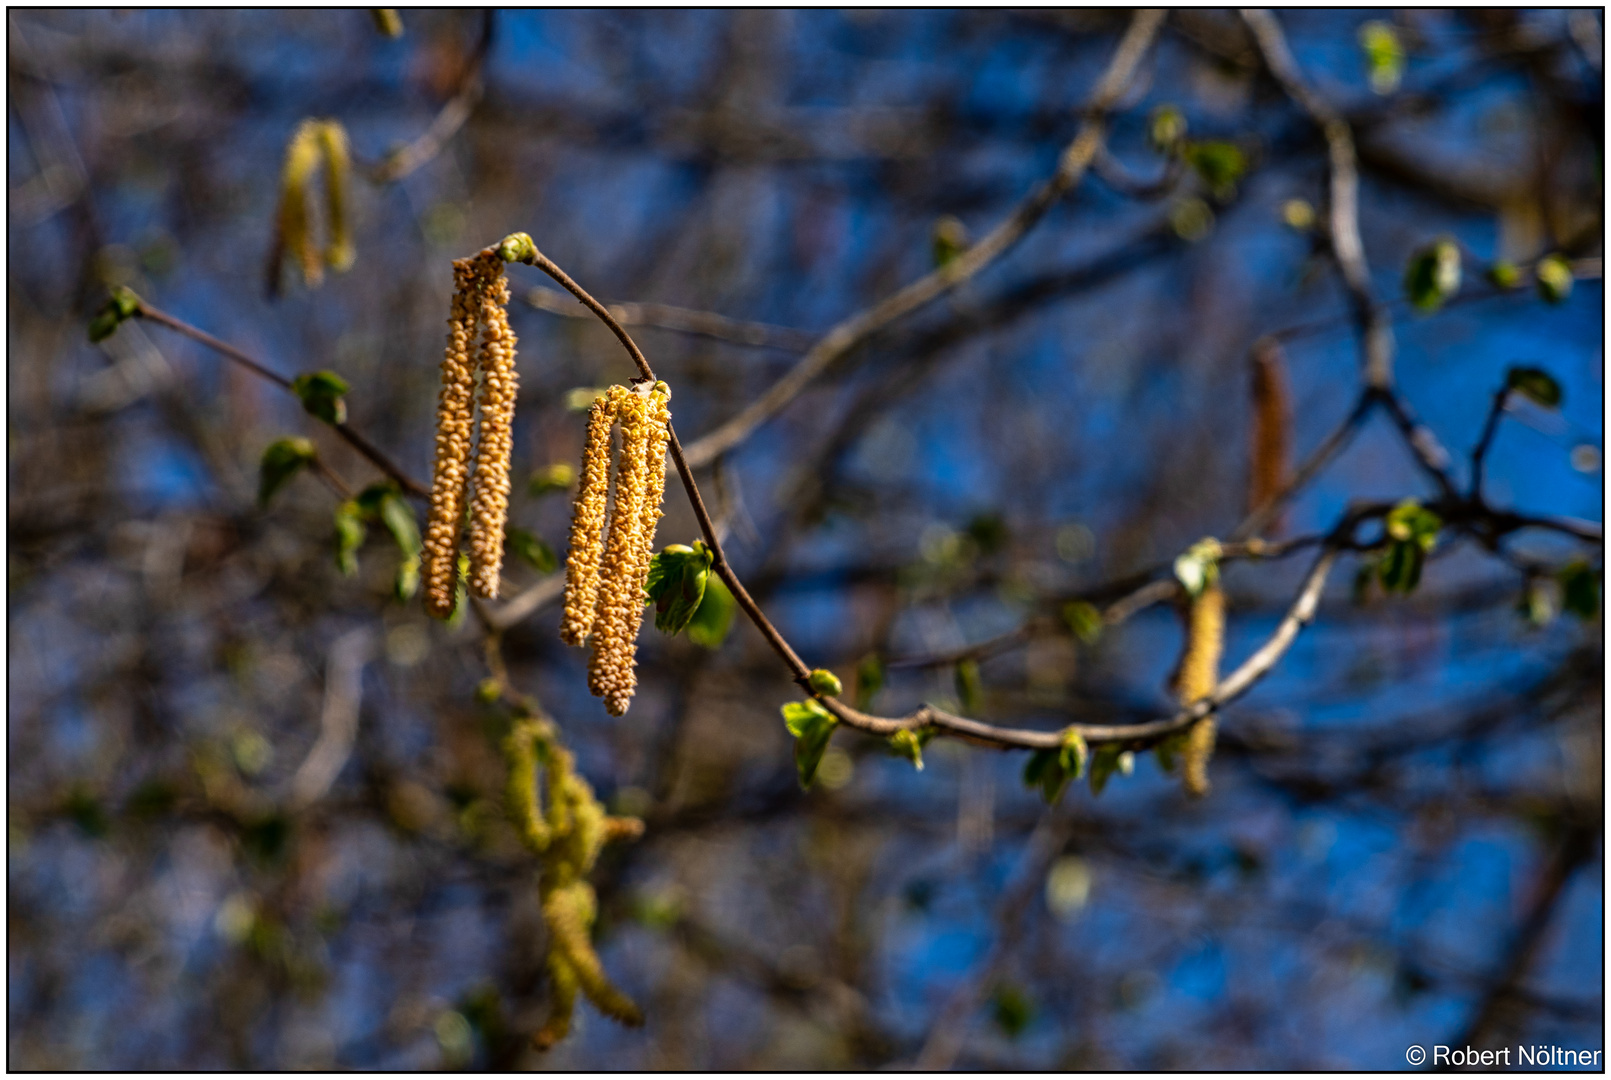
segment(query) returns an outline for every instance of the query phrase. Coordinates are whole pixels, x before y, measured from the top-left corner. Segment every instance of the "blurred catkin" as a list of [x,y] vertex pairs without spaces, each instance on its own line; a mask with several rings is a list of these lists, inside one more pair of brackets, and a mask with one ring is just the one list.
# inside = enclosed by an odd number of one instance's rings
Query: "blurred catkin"
[[[1217,582],[1208,585],[1192,600],[1186,615],[1186,638],[1177,678],[1177,690],[1181,704],[1189,706],[1209,696],[1217,686],[1224,636],[1224,593]],[[1210,715],[1196,722],[1188,731],[1183,753],[1183,786],[1189,795],[1200,798],[1208,793],[1207,764],[1213,753],[1217,732],[1216,718]]]
[[351,178],[351,160],[347,135],[343,126],[337,121],[325,121],[318,127],[319,142],[324,156],[326,171],[325,177],[328,237],[325,258],[331,269],[339,273],[350,268],[355,258],[355,249],[351,238],[347,207]]
[[323,126],[318,120],[304,120],[297,128],[287,148],[281,176],[280,197],[277,225],[276,265],[270,269],[276,279],[279,273],[278,258],[281,252],[288,255],[299,267],[305,284],[313,286],[322,282],[323,268],[320,255],[312,240],[308,198],[309,183],[319,163],[320,151],[319,129]]
[[473,480],[473,496],[470,521],[471,591],[482,598],[495,599],[498,595],[509,496],[514,414],[518,380],[515,366],[516,340],[506,316],[510,293],[501,258],[483,255],[479,309],[482,328],[479,368],[481,377],[479,438]]
[[[532,1039],[538,1050],[545,1050],[568,1034],[578,990],[604,1014],[622,1023],[635,1026],[644,1022],[640,1009],[609,981],[590,938],[597,911],[596,894],[587,879],[605,842],[638,838],[644,829],[639,819],[608,816],[587,782],[575,773],[573,757],[557,742],[557,733],[548,721],[528,718],[518,721],[503,744],[509,771],[509,811],[528,846],[544,863],[538,893],[549,938],[547,964],[552,983],[550,1017]],[[540,807],[539,772],[545,775],[549,807],[545,818]]]
[[[1261,338],[1253,347],[1250,356],[1251,374],[1252,424],[1248,510],[1252,513],[1267,504],[1278,495],[1289,481],[1292,425],[1291,404],[1284,354],[1278,342],[1271,338]],[[1272,520],[1266,532],[1279,532],[1282,520],[1278,517]]]
[[[338,273],[351,267],[356,253],[351,237],[348,207],[351,177],[351,159],[346,131],[338,121],[309,119],[301,121],[288,144],[281,175],[280,198],[269,270],[269,294],[278,292],[282,261],[288,256],[299,268],[305,285],[316,288],[322,281],[325,264]],[[323,254],[313,240],[310,204],[312,179],[322,160],[325,166],[326,215],[329,240]]]

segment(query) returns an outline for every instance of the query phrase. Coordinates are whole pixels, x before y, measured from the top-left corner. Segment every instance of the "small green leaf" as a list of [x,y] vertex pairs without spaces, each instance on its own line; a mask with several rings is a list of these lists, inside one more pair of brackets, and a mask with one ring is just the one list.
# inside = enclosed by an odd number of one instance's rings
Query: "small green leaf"
[[780,708],[786,725],[792,735],[798,738],[803,737],[821,723],[833,723],[837,719],[817,699],[806,699],[802,701],[787,703]]
[[1040,788],[1043,799],[1049,806],[1057,803],[1070,778],[1061,763],[1061,747],[1035,750],[1026,764],[1023,774],[1023,781],[1026,787]]
[[513,553],[540,573],[551,574],[557,569],[558,563],[556,555],[544,541],[529,531],[511,526],[506,528],[506,542]]
[[712,573],[708,578],[703,599],[686,628],[686,634],[691,642],[705,649],[714,650],[720,647],[730,630],[737,607],[736,600],[726,584],[718,575]]
[[1572,291],[1574,277],[1570,262],[1561,254],[1551,254],[1540,260],[1535,269],[1537,286],[1541,296],[1550,303],[1562,303],[1569,297]]
[[467,584],[470,562],[467,554],[460,553],[457,560],[457,579],[454,608],[445,623],[449,630],[457,630],[463,623],[467,615],[468,603],[468,593]]
[[409,601],[417,592],[420,580],[420,558],[418,554],[404,558],[399,564],[394,586],[394,594],[399,601]]
[[1405,51],[1395,28],[1385,21],[1373,20],[1363,24],[1359,31],[1359,41],[1365,57],[1369,80],[1373,90],[1380,95],[1390,94],[1400,85],[1405,65]]
[[379,519],[391,535],[405,558],[416,558],[423,548],[416,519],[412,508],[400,494],[391,489],[381,500],[378,510]]
[[1512,289],[1520,282],[1520,270],[1514,263],[1507,260],[1498,260],[1489,267],[1486,275],[1489,281],[1497,287],[1503,289]]
[[364,521],[365,514],[356,499],[341,503],[335,511],[334,520],[336,535],[336,564],[341,573],[349,576],[357,572],[356,554],[366,538],[367,531]]
[[1058,765],[1069,778],[1077,780],[1084,775],[1089,755],[1089,749],[1085,739],[1077,730],[1069,729],[1064,735],[1062,744],[1058,752]]
[[837,719],[815,699],[808,699],[802,702],[789,702],[781,708],[787,729],[796,737],[795,758],[801,788],[809,788],[814,778],[821,759],[829,744]]
[[1563,392],[1557,380],[1546,371],[1537,367],[1511,367],[1507,375],[1507,388],[1525,397],[1541,407],[1555,409],[1559,407],[1563,399]]
[[819,668],[811,671],[808,679],[810,688],[814,693],[829,696],[839,696],[844,692],[841,680],[829,670]]
[[306,411],[320,419],[333,425],[343,424],[348,416],[343,395],[351,388],[344,379],[329,370],[298,375],[293,379],[292,388],[303,404]]
[[923,770],[922,750],[932,734],[926,730],[920,732],[907,729],[897,732],[888,739],[888,744],[896,754],[912,762],[918,772]]
[[569,490],[576,481],[576,468],[567,462],[558,462],[550,465],[533,473],[528,484],[528,493],[535,497],[550,493]]
[[1442,520],[1437,514],[1421,506],[1418,500],[1412,498],[1401,501],[1385,518],[1385,529],[1389,537],[1396,541],[1415,542],[1423,551],[1430,551],[1435,544],[1437,535],[1442,527]]
[[1601,588],[1598,573],[1586,561],[1578,560],[1568,565],[1558,572],[1557,578],[1562,588],[1563,608],[1585,621],[1591,621],[1599,617]]
[[306,438],[292,437],[278,440],[268,446],[262,455],[260,467],[259,505],[266,505],[273,495],[316,458],[316,451],[313,443]]
[[1420,579],[1425,557],[1424,550],[1419,543],[1408,541],[1394,541],[1389,547],[1385,555],[1378,564],[1378,574],[1385,591],[1407,594],[1414,590]]
[[488,677],[481,680],[478,684],[475,691],[475,699],[482,704],[493,704],[502,696],[503,688],[501,681],[493,677]]
[[687,626],[701,605],[711,576],[712,555],[702,542],[696,541],[692,547],[685,545],[669,545],[652,558],[645,584],[646,600],[656,605],[656,628],[669,635],[676,635]]
[[1186,144],[1183,155],[1186,161],[1199,175],[1215,195],[1224,198],[1234,193],[1236,184],[1246,172],[1247,162],[1245,153],[1234,143],[1226,141],[1200,141]]
[[1099,748],[1095,753],[1090,764],[1090,784],[1093,795],[1100,795],[1114,772],[1121,771],[1121,760],[1123,754],[1116,744],[1106,744]]
[[1148,131],[1149,139],[1155,149],[1162,153],[1170,151],[1185,137],[1187,130],[1187,120],[1181,110],[1174,105],[1165,103],[1156,107],[1150,115]]
[[1004,985],[996,990],[992,1000],[992,1016],[996,1024],[1009,1039],[1016,1039],[1028,1026],[1034,1015],[1033,1003],[1023,991],[1013,985]]
[[977,661],[971,658],[963,660],[956,665],[954,679],[956,690],[964,712],[970,715],[977,715],[982,697],[982,682]]
[[950,264],[967,249],[969,242],[968,230],[962,221],[953,216],[944,215],[935,222],[932,239],[933,249],[933,260],[935,268],[942,268]]
[[858,709],[867,709],[871,704],[874,697],[883,686],[885,679],[885,668],[883,658],[875,652],[866,655],[858,664],[856,672],[856,684],[855,703]]
[[1064,605],[1063,614],[1065,621],[1077,638],[1086,645],[1092,645],[1100,638],[1104,625],[1104,619],[1099,609],[1087,601],[1075,600]]
[[89,341],[97,343],[111,336],[122,322],[134,316],[139,309],[140,301],[138,297],[132,290],[121,286],[111,290],[109,299],[90,321],[88,328]]
[[1406,270],[1404,285],[1407,296],[1418,310],[1427,312],[1434,311],[1458,292],[1461,281],[1461,257],[1458,245],[1451,239],[1442,239],[1417,251],[1411,258]]

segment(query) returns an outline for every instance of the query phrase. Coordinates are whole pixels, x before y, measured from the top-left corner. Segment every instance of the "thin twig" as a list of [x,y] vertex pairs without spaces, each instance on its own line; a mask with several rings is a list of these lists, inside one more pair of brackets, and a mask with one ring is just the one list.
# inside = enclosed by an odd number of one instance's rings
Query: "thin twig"
[[1364,422],[1375,402],[1375,397],[1367,392],[1362,394],[1350,413],[1338,427],[1331,432],[1294,473],[1285,485],[1262,506],[1253,510],[1230,534],[1231,541],[1244,540],[1258,534],[1280,511],[1283,506],[1302,489],[1342,450]]
[[1349,294],[1361,335],[1365,380],[1368,386],[1384,390],[1392,385],[1394,343],[1391,322],[1386,310],[1374,297],[1358,222],[1358,160],[1350,127],[1341,114],[1304,82],[1275,17],[1265,9],[1245,9],[1242,13],[1273,76],[1322,131],[1327,142],[1330,161],[1330,244]]
[[495,9],[484,9],[481,32],[455,92],[422,134],[412,142],[390,153],[381,162],[365,166],[364,174],[368,180],[377,185],[393,183],[404,178],[434,158],[469,118],[484,91],[483,70],[492,43]]
[[[733,319],[715,313],[657,303],[611,303],[606,306],[622,325],[650,327],[701,336],[745,346],[804,352],[816,338],[808,332],[771,324]],[[538,287],[525,292],[524,298],[530,305],[540,310],[565,317],[589,319],[593,316],[555,290]]]
[[747,438],[755,429],[783,408],[830,366],[878,330],[943,295],[975,276],[1016,244],[1053,206],[1080,182],[1101,146],[1105,135],[1105,116],[1115,107],[1165,17],[1161,10],[1138,10],[1084,110],[1085,120],[1073,142],[1064,150],[1055,174],[1031,192],[1007,219],[956,258],[875,305],[839,323],[817,342],[800,362],[766,392],[737,415],[691,444],[686,457],[695,468],[706,465]]
[[[266,380],[294,393],[292,380],[272,370],[243,352],[188,323],[151,305],[142,299],[138,304],[136,315],[197,341]],[[347,422],[330,425],[337,434],[385,474],[397,482],[406,493],[423,499],[428,497],[428,489],[406,473],[364,436]]]
[[1506,385],[1496,391],[1479,440],[1471,452],[1471,478],[1469,492],[1469,499],[1480,503],[1482,499],[1483,472],[1486,455],[1497,431],[1499,421],[1509,399],[1511,391],[1510,385]]
[[367,626],[349,632],[336,640],[329,650],[326,669],[324,702],[320,718],[320,735],[290,782],[287,809],[298,813],[318,801],[331,787],[350,755],[357,732],[361,699],[361,672],[372,651],[372,632]]
[[1046,809],[1026,845],[1013,883],[1000,897],[996,907],[997,938],[985,960],[958,986],[936,1018],[913,1065],[913,1071],[934,1072],[950,1070],[965,1043],[971,1016],[989,991],[1026,928],[1025,910],[1042,884],[1052,862],[1067,841],[1070,829],[1054,805]]

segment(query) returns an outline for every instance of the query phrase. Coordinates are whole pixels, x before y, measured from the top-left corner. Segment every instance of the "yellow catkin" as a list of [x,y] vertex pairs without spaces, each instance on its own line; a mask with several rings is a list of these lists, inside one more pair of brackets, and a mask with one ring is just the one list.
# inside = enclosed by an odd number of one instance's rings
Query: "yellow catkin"
[[589,667],[589,691],[605,700],[606,710],[615,717],[625,714],[635,690],[635,647],[643,616],[645,585],[665,483],[665,451],[669,436],[669,391],[662,383],[619,394],[616,408],[621,430],[621,447],[616,470],[615,499],[600,567],[597,615],[591,633],[593,652]]
[[[636,641],[645,611],[644,593],[658,521],[663,515],[662,507],[666,478],[666,452],[669,441],[669,388],[660,382],[644,396],[641,408],[644,478],[643,491],[638,504],[638,521],[631,572],[632,578],[630,594],[641,599],[631,607],[627,638],[630,647],[627,658],[629,664],[634,662]],[[626,704],[624,700],[620,709],[625,712]]]
[[620,398],[625,388],[613,387],[610,392],[595,401],[590,410],[580,481],[574,504],[567,568],[565,603],[560,635],[565,644],[580,647],[591,633],[595,621],[600,584],[600,565],[603,553],[603,536],[608,500],[611,434]]
[[347,206],[351,172],[351,159],[347,135],[343,126],[338,121],[328,120],[321,123],[318,130],[319,142],[324,155],[327,221],[330,237],[324,256],[331,269],[339,273],[350,268],[355,258],[355,249],[352,241]]
[[298,127],[288,145],[282,169],[277,225],[279,250],[289,254],[299,267],[306,285],[316,285],[322,280],[323,268],[319,251],[312,241],[308,197],[309,184],[320,158],[320,121],[304,120]]
[[479,271],[475,260],[463,259],[454,261],[455,291],[449,323],[448,342],[442,363],[430,512],[423,543],[422,573],[425,609],[434,617],[445,619],[452,614],[456,599],[458,544],[469,477],[473,419],[474,368],[471,351],[477,321]]
[[[1254,346],[1250,354],[1252,421],[1248,507],[1250,513],[1267,504],[1279,494],[1289,480],[1291,448],[1291,403],[1283,353],[1278,342],[1269,338],[1261,338]],[[1280,531],[1280,521],[1279,517],[1271,522],[1267,531]]]
[[[1177,679],[1177,690],[1181,705],[1191,705],[1210,695],[1217,685],[1224,637],[1224,593],[1216,582],[1207,586],[1191,602],[1186,617],[1186,639]],[[1194,798],[1208,794],[1207,766],[1215,745],[1217,726],[1215,718],[1211,715],[1196,722],[1188,731],[1182,755],[1183,788]]]
[[509,325],[506,307],[511,295],[500,258],[483,256],[479,302],[482,332],[479,366],[481,378],[479,435],[474,473],[470,528],[471,590],[480,597],[494,600],[498,595],[509,497],[514,415],[518,381],[515,365],[516,339]]
[[615,474],[614,498],[603,555],[597,619],[591,635],[592,653],[589,668],[589,692],[604,699],[607,711],[614,716],[623,715],[635,691],[633,617],[643,605],[636,579],[636,562],[639,546],[641,503],[646,492],[648,477],[643,398],[629,394],[619,404],[620,447]]

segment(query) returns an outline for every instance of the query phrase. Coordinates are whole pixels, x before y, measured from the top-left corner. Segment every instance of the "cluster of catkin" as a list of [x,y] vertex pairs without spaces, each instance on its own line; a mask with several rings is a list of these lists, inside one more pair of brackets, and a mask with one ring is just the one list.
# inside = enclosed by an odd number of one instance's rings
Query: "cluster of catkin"
[[[304,283],[313,288],[321,283],[325,265],[338,273],[349,269],[356,256],[350,232],[347,207],[351,175],[351,160],[346,132],[339,121],[304,119],[289,142],[283,167],[273,255],[269,269],[270,292],[278,292],[281,261],[288,256],[300,269]],[[330,239],[322,252],[313,240],[310,203],[312,177],[322,161],[325,167],[326,223]]]
[[[1225,597],[1220,585],[1216,582],[1207,585],[1191,601],[1185,615],[1186,631],[1184,649],[1176,677],[1176,687],[1180,703],[1189,706],[1209,696],[1218,684],[1220,660],[1223,648],[1225,624]],[[1195,798],[1208,794],[1207,764],[1213,753],[1217,735],[1217,725],[1214,715],[1200,719],[1188,730],[1182,756],[1182,775],[1184,790]]]
[[[604,699],[607,711],[615,717],[625,714],[635,690],[634,652],[645,606],[644,591],[665,483],[665,453],[669,438],[669,389],[664,382],[632,387],[614,386],[591,407],[580,484],[574,506],[561,637],[569,645],[593,644],[588,678],[591,693]],[[606,524],[610,478],[611,430],[620,425],[620,449],[615,473],[613,509]]]
[[[469,586],[476,596],[492,599],[498,595],[509,494],[514,410],[518,383],[515,365],[517,342],[506,315],[510,292],[502,258],[492,249],[454,262],[455,291],[450,315],[448,342],[442,365],[430,514],[425,535],[422,572],[427,612],[444,619],[454,611],[458,578],[459,539],[469,504]],[[479,438],[476,432],[476,383],[479,375]],[[478,327],[480,331],[479,347],[472,352]]]
[[[509,769],[508,808],[524,842],[544,863],[538,893],[549,936],[547,964],[552,981],[552,1008],[547,1022],[532,1038],[537,1049],[546,1050],[568,1034],[579,990],[605,1015],[628,1026],[642,1025],[643,1017],[637,1006],[608,979],[590,938],[597,913],[596,894],[587,879],[605,843],[640,837],[644,825],[636,818],[609,816],[587,782],[575,773],[572,755],[559,745],[551,723],[529,718],[517,721],[503,745]],[[546,809],[539,789],[547,787]]]

